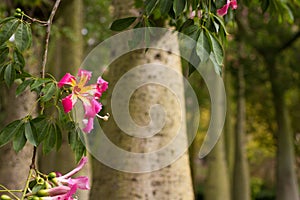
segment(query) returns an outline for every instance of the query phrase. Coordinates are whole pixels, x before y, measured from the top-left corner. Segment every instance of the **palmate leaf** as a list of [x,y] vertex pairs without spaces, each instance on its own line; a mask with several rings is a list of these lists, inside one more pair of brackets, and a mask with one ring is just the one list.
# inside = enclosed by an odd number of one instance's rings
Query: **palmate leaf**
[[29,121],[25,123],[25,136],[26,138],[32,145],[37,146],[38,144],[38,139],[36,129],[34,125]]
[[9,52],[9,48],[7,47],[3,47],[5,48],[1,48],[0,51],[0,64],[4,62],[5,62],[6,58],[7,59]]
[[1,147],[9,142],[14,136],[16,134],[20,131],[24,131],[21,128],[23,124],[23,121],[21,120],[16,120],[7,125],[0,133],[0,147]]
[[197,54],[202,62],[206,62],[208,59],[211,51],[210,46],[210,38],[208,38],[204,28],[200,33],[199,37],[198,37],[196,50]]
[[48,133],[46,138],[44,139],[43,144],[43,153],[46,154],[50,152],[55,146],[57,138],[56,129],[55,124],[49,124]]
[[167,15],[170,10],[172,6],[173,1],[171,0],[160,0],[159,4],[159,8],[162,16],[163,14],[163,16],[166,15]]
[[11,86],[14,81],[16,77],[16,72],[12,63],[9,63],[6,67],[4,73],[4,80],[7,85],[7,86]]
[[16,30],[20,23],[20,20],[15,18],[12,19],[7,21],[3,23],[2,27],[1,25],[0,34],[0,44],[1,44],[7,41],[13,34]]
[[148,16],[151,15],[151,14],[154,10],[158,2],[158,0],[146,0],[145,5],[145,9],[146,13]]
[[220,42],[215,36],[208,32],[208,34],[210,38],[212,50],[214,54],[215,58],[216,61],[218,65],[222,65],[224,56],[224,51],[222,45],[221,46]]
[[29,85],[33,83],[34,80],[32,79],[28,79],[24,81],[17,87],[16,92],[16,96],[18,96],[23,92],[24,92]]
[[176,17],[180,15],[183,11],[186,5],[186,0],[174,0],[173,5],[173,9]]
[[23,149],[23,148],[25,145],[27,141],[26,137],[25,136],[25,128],[24,124],[22,124],[19,131],[15,134],[13,141],[13,149],[17,152],[18,152]]
[[114,31],[122,31],[128,28],[137,18],[138,17],[129,17],[120,19],[114,21],[111,26],[110,29]]
[[48,83],[47,83],[44,88],[43,88],[41,92],[43,93],[43,97],[42,95],[41,100],[43,102],[49,101],[56,92],[57,90],[56,84],[52,82]]
[[19,71],[23,71],[23,69],[25,65],[25,61],[23,56],[21,52],[16,48],[15,48],[13,52],[14,65],[15,69]]
[[27,49],[31,46],[32,39],[32,35],[30,26],[29,24],[25,22],[21,22],[17,29],[16,28],[15,37],[15,43],[17,48],[21,51],[23,51]]

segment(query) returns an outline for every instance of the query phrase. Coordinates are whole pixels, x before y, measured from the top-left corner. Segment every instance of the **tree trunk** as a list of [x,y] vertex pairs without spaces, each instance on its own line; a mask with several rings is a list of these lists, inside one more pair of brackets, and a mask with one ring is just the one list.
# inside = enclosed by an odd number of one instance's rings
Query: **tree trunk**
[[279,72],[275,64],[275,61],[271,60],[267,64],[269,72],[272,89],[274,106],[275,108],[276,120],[278,129],[277,132],[277,143],[276,166],[277,164],[276,173],[276,200],[285,200],[289,199],[294,200],[299,200],[299,188],[296,174],[295,155],[293,139],[293,133],[291,125],[290,118],[286,105],[284,97],[284,87],[279,75]]
[[[128,199],[171,200],[192,200],[194,197],[188,155],[186,151],[181,157],[168,166],[156,171],[150,171],[147,173],[127,173],[116,170],[106,166],[96,160],[93,160],[93,181],[90,199],[101,199],[128,200]],[[157,84],[146,84],[134,91],[131,97],[129,105],[130,114],[136,124],[144,126],[149,123],[149,108],[153,105],[158,104],[163,106],[165,112],[165,116],[155,116],[165,120],[165,124],[161,131],[152,137],[148,138],[143,138],[129,137],[121,131],[112,118],[107,122],[103,123],[103,129],[113,143],[129,152],[146,152],[158,150],[168,144],[173,137],[181,123],[178,119],[182,118],[180,106],[172,93],[165,88]],[[136,67],[149,63],[159,63],[181,73],[180,58],[169,53],[158,50],[150,49],[145,52],[141,50],[126,54],[110,65],[109,74],[109,90],[106,101],[111,102],[112,90],[123,74]],[[133,8],[133,0],[113,0],[115,15],[118,18],[128,16],[128,11]],[[168,156],[172,156],[173,152],[165,152],[161,154],[154,160],[148,159],[143,163],[129,163],[129,165],[137,165],[148,168],[154,165],[158,165],[162,161]],[[140,77],[161,77],[160,70],[151,72],[136,72],[133,77],[138,79]],[[182,91],[182,96],[177,98],[180,98],[180,103],[184,103],[183,92],[183,82],[178,81],[176,84],[179,91]],[[186,134],[181,140],[181,145],[186,145],[187,141]],[[110,105],[107,105],[107,111],[111,113]],[[163,42],[167,39],[164,38],[157,42]]]
[[[0,183],[10,189],[24,189],[30,166],[33,148],[33,146],[28,143],[25,146],[21,151],[17,153],[13,150],[12,144],[11,142],[6,145],[0,149]],[[1,93],[1,101],[3,101],[1,113],[5,113],[5,120],[1,123],[5,125],[14,120],[19,119],[24,117],[28,114],[32,107],[35,107],[34,103],[36,99],[34,94],[30,94],[28,90],[22,94],[16,99],[15,91],[16,87],[15,85],[8,90],[6,86],[2,86]]]
[[[226,160],[226,152],[224,140],[225,136],[221,135],[218,141],[212,150],[207,156],[208,167],[208,171],[205,183],[205,190],[204,192],[205,200],[231,200],[230,186],[230,182],[228,166]],[[217,82],[215,82],[214,90],[211,91],[215,94],[209,94],[216,99],[217,103],[216,112],[220,113],[214,119],[216,124],[220,123],[223,117],[223,111],[222,111],[224,104],[225,99],[223,99],[221,89],[221,85]],[[209,65],[205,67],[212,69],[213,71],[213,66]]]
[[226,154],[226,159],[228,167],[231,186],[232,186],[234,167],[235,143],[234,121],[233,119],[234,115],[233,108],[233,102],[234,91],[232,79],[232,76],[229,68],[225,68],[224,79],[225,86],[226,90],[226,98],[227,102],[226,119],[224,129],[224,135]]
[[249,173],[248,164],[246,156],[245,147],[245,93],[245,89],[244,70],[241,64],[238,68],[237,82],[238,86],[237,97],[237,115],[236,119],[235,142],[235,157],[234,162],[233,185],[233,200],[250,200],[251,198],[250,188]]

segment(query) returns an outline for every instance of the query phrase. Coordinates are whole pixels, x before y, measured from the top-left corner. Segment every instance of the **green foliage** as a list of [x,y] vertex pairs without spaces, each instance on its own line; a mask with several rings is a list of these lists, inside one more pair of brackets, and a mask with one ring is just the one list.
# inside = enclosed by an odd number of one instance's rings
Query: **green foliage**
[[111,26],[110,29],[114,31],[121,31],[126,29],[138,18],[134,17],[127,17],[129,18],[125,18],[119,19],[114,21]]

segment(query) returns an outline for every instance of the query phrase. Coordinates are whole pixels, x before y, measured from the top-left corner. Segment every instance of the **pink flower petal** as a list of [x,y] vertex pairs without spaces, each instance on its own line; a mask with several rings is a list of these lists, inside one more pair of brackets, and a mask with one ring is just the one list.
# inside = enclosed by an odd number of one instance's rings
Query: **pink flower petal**
[[74,76],[69,73],[66,73],[63,77],[58,83],[58,87],[60,88],[64,86],[65,85],[69,85],[73,86],[76,80]]
[[229,6],[228,2],[227,4],[226,4],[221,8],[217,10],[217,14],[221,16],[223,16],[227,14]]
[[85,120],[83,121],[85,125],[85,128],[84,126],[83,130],[85,133],[90,133],[91,131],[94,127],[93,128],[94,117],[91,117],[87,119],[83,119]]
[[83,167],[88,161],[87,157],[82,157],[77,167],[73,169],[73,170],[62,176],[57,178],[59,182],[60,179],[67,179],[74,175],[75,174],[83,168]]
[[71,94],[66,97],[62,99],[62,103],[64,110],[65,113],[67,113],[71,111],[77,100],[77,99],[76,95]]
[[108,82],[104,80],[100,77],[97,79],[97,82],[98,86],[102,93],[106,91],[108,87]]
[[231,0],[230,8],[231,7],[233,9],[237,9],[238,5],[237,6],[237,1],[235,0]]
[[82,87],[87,84],[87,83],[90,79],[92,75],[92,72],[85,70],[80,69],[78,73],[78,77],[80,77],[80,79],[78,84],[81,88]]
[[85,190],[89,190],[90,188],[89,184],[89,180],[88,177],[82,176],[72,179],[70,178],[68,181],[69,184],[72,185],[76,184],[79,189]]

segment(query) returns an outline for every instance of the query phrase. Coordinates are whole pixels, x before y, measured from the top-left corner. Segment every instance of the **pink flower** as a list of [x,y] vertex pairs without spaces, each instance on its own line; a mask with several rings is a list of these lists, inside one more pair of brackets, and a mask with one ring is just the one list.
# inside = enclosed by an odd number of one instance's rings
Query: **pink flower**
[[83,103],[84,111],[85,109],[85,114],[83,122],[85,126],[83,129],[84,132],[89,133],[93,129],[93,125],[94,117],[101,111],[102,107],[101,103],[97,101],[102,95],[102,93],[106,91],[108,87],[108,83],[100,77],[98,79],[96,84],[86,85],[92,76],[92,72],[85,70],[80,69],[78,73],[78,81],[74,76],[69,73],[65,74],[63,78],[58,82],[58,87],[60,88],[66,85],[71,86],[72,93],[66,97],[62,99],[62,103],[64,110],[66,113],[70,112],[73,108],[78,99]]
[[41,196],[41,199],[46,200],[73,200],[73,199],[72,195],[76,193],[77,189],[88,190],[90,189],[88,177],[82,176],[75,178],[70,178],[74,175],[80,171],[87,162],[87,157],[83,157],[76,168],[64,175],[59,174],[61,173],[56,173],[58,177],[56,177],[51,180],[56,186],[52,188],[48,189],[44,189],[37,192],[38,196]]
[[43,196],[39,198],[41,199],[44,200],[73,200],[73,199],[72,195],[76,193],[77,187],[77,185],[72,185],[71,187],[62,185],[52,188],[48,189],[46,189],[38,191],[38,196]]
[[229,7],[231,7],[233,9],[237,9],[238,5],[237,7],[237,1],[235,0],[227,0],[227,3],[221,8],[217,10],[217,14],[221,16],[222,16],[226,15]]
[[88,178],[84,176],[79,177],[75,178],[71,178],[73,175],[80,171],[87,162],[87,157],[83,157],[80,161],[77,167],[71,171],[64,175],[59,175],[61,174],[57,173],[58,177],[55,178],[55,180],[58,184],[69,185],[76,185],[79,189],[88,190],[90,189],[89,182]]

